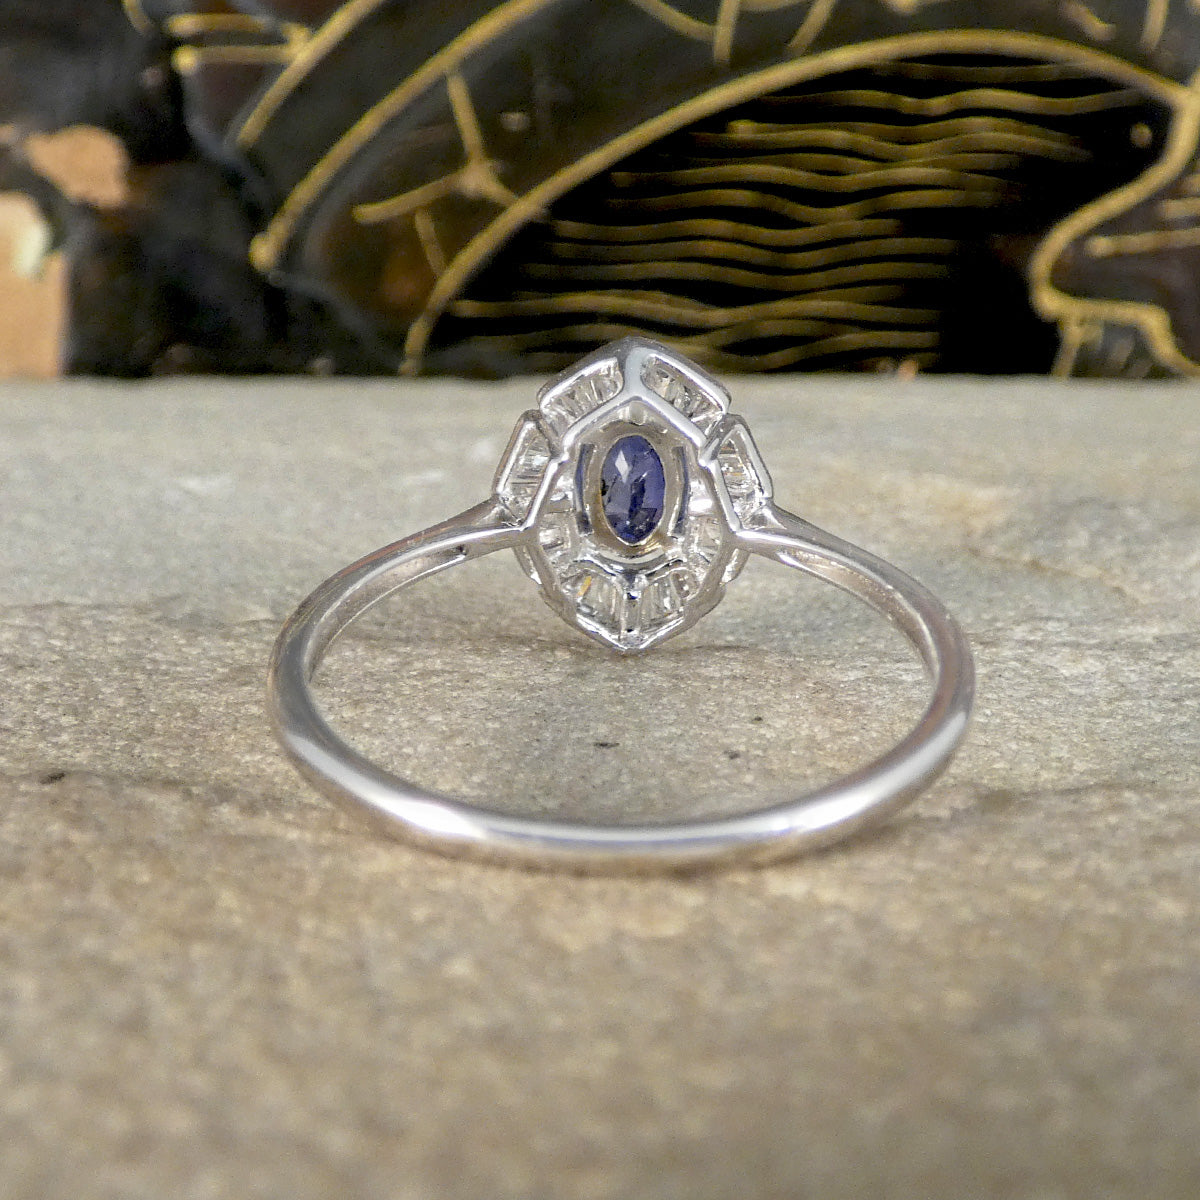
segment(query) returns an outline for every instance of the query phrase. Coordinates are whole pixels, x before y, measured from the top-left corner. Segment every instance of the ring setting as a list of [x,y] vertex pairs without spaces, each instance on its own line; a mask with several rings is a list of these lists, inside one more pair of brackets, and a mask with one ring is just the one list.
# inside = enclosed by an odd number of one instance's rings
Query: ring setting
[[525,414],[518,424],[495,481],[495,494],[514,522],[527,526],[532,536],[515,547],[517,556],[552,608],[589,636],[624,653],[641,651],[689,627],[713,607],[747,560],[747,552],[738,547],[736,533],[771,497],[770,479],[743,420],[728,413],[730,399],[718,383],[666,349],[639,339],[627,339],[592,356],[542,391],[538,409]]
[[[537,407],[521,416],[496,473],[491,497],[456,517],[368,555],[321,584],[286,622],[275,645],[269,673],[269,707],[282,744],[304,774],[330,796],[396,834],[433,849],[542,867],[643,871],[769,860],[832,842],[881,819],[922,791],[944,768],[965,732],[974,698],[973,663],[965,635],[930,591],[890,564],[776,506],[771,480],[745,421],[732,412],[723,386],[680,354],[647,339],[627,338],[596,351],[540,390]],[[932,679],[933,696],[909,734],[881,756],[840,780],[739,815],[643,825],[611,825],[515,816],[423,788],[368,761],[331,727],[313,697],[311,680],[334,639],[374,603],[435,573],[505,548],[512,550],[551,608],[583,634],[624,655],[638,654],[689,628],[716,605],[752,553],[825,580],[861,599],[899,628],[916,650]]]

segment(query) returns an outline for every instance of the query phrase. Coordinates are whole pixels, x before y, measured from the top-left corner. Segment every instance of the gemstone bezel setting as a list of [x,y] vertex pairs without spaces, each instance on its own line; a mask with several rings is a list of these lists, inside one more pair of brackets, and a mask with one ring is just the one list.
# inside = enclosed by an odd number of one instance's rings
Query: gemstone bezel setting
[[[596,541],[626,561],[662,550],[680,517],[686,486],[686,467],[679,457],[679,447],[673,438],[634,407],[630,413],[631,420],[618,422],[597,431],[592,437],[577,443],[579,458],[583,466],[578,479],[580,489],[577,496]],[[663,501],[660,515],[644,536],[632,540],[625,538],[614,528],[604,502],[603,475],[605,465],[614,450],[621,442],[634,437],[643,439],[657,457],[663,474]]]
[[612,441],[600,462],[599,507],[608,527],[617,538],[631,546],[643,544],[658,530],[664,516],[666,504],[666,478],[661,456],[648,439],[640,433],[628,433]]

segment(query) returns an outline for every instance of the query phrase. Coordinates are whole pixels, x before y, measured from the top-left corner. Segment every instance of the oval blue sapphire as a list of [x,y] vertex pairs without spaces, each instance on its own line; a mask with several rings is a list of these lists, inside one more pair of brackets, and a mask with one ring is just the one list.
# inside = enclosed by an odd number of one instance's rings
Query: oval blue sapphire
[[620,439],[611,446],[602,465],[600,489],[603,512],[610,527],[618,538],[630,545],[640,542],[652,533],[662,519],[665,499],[665,476],[662,461],[650,442],[640,435],[630,435]]

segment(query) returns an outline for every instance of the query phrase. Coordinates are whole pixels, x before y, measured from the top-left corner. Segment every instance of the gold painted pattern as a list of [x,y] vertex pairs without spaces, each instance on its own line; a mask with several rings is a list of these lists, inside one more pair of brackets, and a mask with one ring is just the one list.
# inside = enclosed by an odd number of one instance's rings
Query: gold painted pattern
[[357,205],[353,210],[353,217],[362,224],[373,224],[423,211],[428,215],[428,207],[442,197],[453,194],[486,198],[501,206],[511,205],[517,197],[498,179],[493,161],[489,158],[469,92],[461,76],[451,75],[447,80],[449,100],[466,158],[464,165],[455,171],[391,198]]
[[[555,0],[508,0],[455,38],[354,123],[348,131],[334,143],[289,194],[265,230],[252,241],[250,255],[252,263],[262,271],[273,266],[295,224],[320,195],[326,185],[353,156],[376,136],[381,128],[417,96],[440,81],[446,81],[472,53]],[[264,127],[269,114],[299,79],[294,75],[271,104],[263,108],[277,85],[284,85],[285,70],[253,112],[239,134],[238,143],[244,147],[252,143]],[[335,18],[330,20],[293,64],[300,73],[311,68],[314,53],[326,54],[329,44],[316,45]],[[368,10],[384,0],[369,0]],[[340,24],[334,41],[345,34]],[[355,21],[365,13],[356,11]]]
[[774,228],[722,218],[696,218],[631,225],[602,225],[559,219],[552,221],[552,229],[562,237],[651,244],[657,238],[695,237],[733,240],[741,244],[756,244],[774,247],[819,244],[846,238],[883,237],[899,233],[902,227],[896,219],[880,218],[828,221],[818,225]]
[[[906,352],[908,358],[917,366],[931,362],[938,335],[930,330],[899,330],[847,329],[832,322],[809,319],[765,321],[757,318],[755,325],[763,330],[764,336],[809,339],[774,351],[755,354],[755,369],[770,371],[795,367],[805,362],[835,355],[874,351],[886,353]],[[564,327],[555,332],[543,330],[475,338],[475,342],[482,345],[493,343],[500,352],[530,352],[550,345],[553,338],[566,334],[579,341],[601,343],[629,334],[629,326],[618,322],[588,321]],[[725,349],[727,341],[735,335],[725,329],[684,336],[676,334],[670,338],[671,345],[713,369],[739,371],[747,367],[743,356]]]
[[1196,246],[1200,244],[1200,224],[1184,228],[1152,230],[1129,234],[1107,235],[1093,235],[1084,241],[1085,250],[1094,257],[1101,258]]
[[178,72],[186,74],[196,71],[207,62],[288,63],[301,53],[310,35],[308,27],[292,22],[276,22],[243,13],[180,13],[169,16],[163,24],[163,33],[185,43],[172,52],[172,63]]
[[[711,44],[714,62],[721,66],[730,63],[739,18],[743,12],[774,12],[792,8],[808,8],[796,33],[788,44],[788,49],[794,52],[807,48],[827,21],[838,0],[720,0],[715,21],[711,23],[700,20],[662,0],[628,0],[636,7],[679,36]],[[907,16],[923,3],[934,3],[940,0],[880,0],[895,11]]]
[[346,0],[309,39],[303,54],[297,56],[264,93],[242,125],[237,136],[237,144],[244,149],[253,145],[261,135],[267,124],[284,100],[338,42],[360,22],[388,0]]
[[879,287],[867,286],[828,291],[818,298],[795,297],[737,305],[709,305],[670,293],[647,290],[605,290],[561,296],[493,301],[460,300],[453,303],[453,312],[463,316],[515,316],[565,312],[606,313],[625,318],[638,318],[700,328],[725,327],[738,322],[768,320],[779,317],[804,316],[910,324],[924,324],[936,318],[936,311],[884,303],[902,297],[903,288],[894,285]]
[[143,36],[150,36],[156,32],[156,27],[144,10],[140,0],[121,0],[122,6],[131,25]]
[[[557,0],[507,0],[461,33],[427,61],[354,125],[329,150],[315,169],[324,180],[337,170],[337,166],[321,166],[331,159],[340,165],[373,136],[377,129],[412,98],[445,74],[457,69],[469,54],[492,41],[520,22]],[[238,131],[236,142],[243,150],[251,147],[262,135],[274,115],[286,99],[335,45],[387,0],[347,0],[310,39],[303,50],[263,94]]]
[[[872,190],[888,195],[904,182],[971,193],[992,189],[983,204],[992,212],[1001,197],[1022,204],[1016,166],[1038,151],[1046,164],[1095,161],[1070,129],[1079,113],[1038,123],[990,108],[914,124],[905,116],[866,122],[873,106],[850,110],[829,100],[855,87],[853,76],[759,97],[735,115],[692,126],[590,181],[577,196],[555,204],[549,226],[538,223],[466,287],[462,300],[546,299],[544,312],[507,315],[501,309],[465,310],[452,301],[442,342],[490,348],[501,357],[522,353],[531,369],[553,370],[579,352],[588,325],[602,324],[613,337],[636,332],[662,338],[706,360],[710,351],[731,362],[740,354],[756,370],[767,361],[812,362],[781,341],[819,342],[826,353],[852,353],[836,337],[863,331],[848,320],[807,317],[743,320],[695,333],[673,324],[579,312],[579,320],[562,316],[550,298],[573,294],[585,308],[597,289],[662,292],[729,304],[787,296],[818,298],[828,291],[866,284],[895,284],[904,303],[946,314],[945,297],[955,296],[963,232],[951,221],[922,219],[917,206],[901,206],[891,232],[945,232],[952,236],[888,236],[864,227],[878,215],[847,220],[828,204],[849,181],[851,200]],[[752,206],[747,220],[730,222],[720,183],[734,190],[764,165],[782,197],[810,201],[814,224],[776,222]],[[909,59],[888,72],[898,91],[925,96],[925,79],[945,80],[947,91],[962,92],[965,79],[991,79],[1000,71]],[[921,349],[889,341],[889,333],[913,333],[913,326],[872,329],[861,353],[931,366],[942,358],[945,322],[938,320]],[[1020,85],[1034,78],[1050,85],[1046,94],[1062,97],[1061,83],[1083,80],[1072,67],[1004,69]],[[652,221],[656,195],[689,187],[688,180],[714,184],[706,201],[686,197]],[[1079,110],[1091,109],[1099,86],[1069,88]],[[620,225],[624,208],[644,219],[640,225]],[[933,166],[938,175],[912,177],[909,169]],[[799,249],[788,246],[798,232],[806,235]],[[566,220],[575,213],[594,215],[593,220]],[[949,206],[939,204],[924,211],[944,214]],[[701,336],[710,346],[690,345]]]
[[1112,23],[1104,20],[1079,0],[1065,0],[1060,9],[1065,17],[1078,27],[1085,36],[1102,43],[1111,41],[1117,33],[1117,27]]
[[974,30],[902,35],[864,45],[844,46],[742,75],[659,116],[563,169],[520,197],[457,253],[431,289],[424,312],[409,326],[405,348],[405,373],[415,373],[419,366],[435,320],[483,260],[510,237],[515,230],[548,209],[553,200],[592,175],[670,131],[745,100],[825,75],[883,60],[957,53],[1008,53],[1015,56],[1052,58],[1089,68],[1174,105],[1188,92],[1186,87],[1103,52],[1042,35]]
[[712,40],[714,63],[727,66],[730,61],[738,17],[742,0],[720,0],[720,3]]
[[798,54],[807,51],[826,24],[838,0],[814,0],[808,13],[788,44],[788,51]]
[[[416,96],[441,78],[449,89],[467,164],[457,172],[391,199],[357,207],[354,214],[362,221],[411,218],[427,258],[440,273],[422,314],[411,324],[406,342],[406,370],[416,370],[436,317],[483,260],[519,227],[545,210],[553,199],[617,159],[681,125],[753,95],[868,62],[921,54],[987,52],[1050,56],[1096,68],[1180,109],[1187,88],[1100,51],[1052,37],[987,30],[956,30],[895,36],[863,46],[843,46],[743,75],[677,107],[591,153],[520,196],[513,195],[499,180],[483,149],[469,93],[463,106],[461,68],[471,54],[554,0],[509,0],[470,27],[357,121],[328,151],[288,196],[267,229],[255,239],[251,257],[261,269],[273,265],[299,221],[337,172]],[[806,11],[791,45],[798,54],[818,35],[837,0],[721,0],[714,24],[697,21],[661,0],[629,0],[680,36],[710,40],[716,62],[729,62],[741,13],[804,6]],[[324,54],[383,0],[352,0],[299,48],[239,133],[239,144],[251,146],[285,97]],[[501,209],[497,218],[448,258],[428,206],[451,190],[486,196]],[[1084,36],[1099,43],[1111,38],[1114,28],[1076,0],[1065,0],[1063,11],[1078,20]],[[1142,34],[1143,45],[1151,49],[1161,41],[1169,12],[1169,0],[1148,0]],[[1058,312],[1066,310],[1048,283],[1050,258],[1041,254],[1033,270],[1033,291]],[[908,13],[936,0],[880,0],[897,12]],[[1059,318],[1074,330],[1088,324],[1073,307]],[[1053,111],[1055,100],[1039,96],[1040,111]],[[920,115],[939,116],[955,110],[951,107],[926,111]],[[961,170],[958,163],[922,169]],[[1168,353],[1167,345],[1150,337],[1158,352]],[[852,221],[862,216],[852,210],[840,214]],[[1145,330],[1160,327],[1147,316]]]
[[965,108],[987,107],[1035,115],[1049,116],[1097,112],[1126,105],[1137,99],[1139,94],[1134,88],[1105,92],[1085,97],[1051,97],[987,88],[975,88],[926,98],[869,89],[852,89],[827,93],[827,103],[886,109],[904,115],[940,117]]
[[[795,274],[751,270],[741,266],[731,266],[693,261],[656,261],[652,272],[656,280],[687,280],[795,294],[825,289],[838,285],[884,280],[888,281],[939,278],[949,274],[948,265],[936,262],[918,262],[898,264],[894,261],[860,262],[845,266],[823,265]],[[646,268],[636,262],[577,266],[571,271],[574,279],[601,282],[637,282],[646,278]],[[526,277],[556,277],[553,264],[532,263],[524,267]]]
[[880,196],[833,206],[816,205],[781,197],[772,192],[741,188],[737,189],[678,191],[639,200],[638,207],[644,210],[669,211],[673,209],[700,206],[740,207],[757,212],[770,212],[793,221],[807,223],[865,217],[892,209],[947,208],[966,206],[987,207],[1003,199],[1003,191],[993,180],[987,180],[987,185],[975,189],[941,188],[899,189]]
[[[1095,228],[1139,205],[1193,169],[1200,132],[1200,72],[1189,85],[1173,91],[1175,114],[1162,158],[1137,179],[1073,213],[1054,228],[1039,246],[1030,266],[1031,297],[1037,310],[1046,318],[1057,322],[1062,332],[1062,347],[1054,368],[1056,374],[1070,374],[1082,344],[1093,339],[1104,323],[1131,326],[1139,330],[1156,360],[1167,369],[1181,375],[1200,375],[1200,365],[1183,354],[1172,332],[1170,314],[1160,306],[1141,302],[1072,296],[1052,284],[1053,266],[1072,242],[1082,241],[1086,250],[1095,250]],[[1162,239],[1188,231],[1148,231],[1149,238],[1136,246],[1139,251],[1159,249],[1172,244]],[[1123,243],[1127,252],[1133,252],[1128,243]]]
[[438,274],[445,269],[446,260],[436,228],[435,220],[427,208],[419,208],[412,214],[413,224],[427,261],[434,274]]
[[[759,248],[736,239],[711,239],[656,241],[619,245],[603,242],[597,243],[554,241],[547,246],[556,259],[601,263],[612,260],[628,266],[631,262],[667,263],[674,259],[723,258],[772,268],[815,269],[843,261],[877,257],[949,254],[959,245],[954,239],[920,236],[897,236],[868,238],[839,244],[825,244],[817,249],[798,251],[782,251]],[[865,222],[835,224],[843,237],[858,230]]]
[[183,40],[210,36],[231,35],[264,36],[292,31],[306,37],[308,33],[307,27],[288,22],[272,22],[260,17],[242,13],[179,13],[168,17],[163,24],[164,31],[170,36]]
[[1146,13],[1140,40],[1141,47],[1145,52],[1150,52],[1157,48],[1163,37],[1168,17],[1170,0],[1146,0]]
[[[749,162],[644,172],[635,177],[638,182],[674,185],[660,198],[649,198],[640,202],[646,208],[686,206],[703,195],[719,198],[712,192],[703,193],[691,190],[689,185],[717,185],[725,183],[761,184],[770,186],[813,187],[831,193],[869,191],[884,187],[922,187],[939,185],[967,189],[979,187],[994,191],[996,184],[993,176],[961,169],[951,165],[936,165],[913,162],[873,169],[851,166],[837,174],[782,164]],[[618,172],[613,177],[618,184],[635,182],[634,177]],[[742,188],[758,197],[772,194]],[[853,160],[842,159],[836,161],[852,165]]]
[[1193,218],[1200,218],[1200,196],[1193,195],[1164,200],[1158,204],[1158,211],[1163,220],[1174,221]]
[[727,132],[695,134],[700,145],[742,146],[750,150],[773,149],[790,152],[805,147],[819,147],[850,152],[878,160],[920,159],[932,155],[1003,150],[1018,154],[1033,154],[1079,161],[1081,153],[1069,136],[1026,122],[991,115],[962,117],[925,123],[902,125],[865,122],[840,122],[837,129],[824,125],[810,127],[794,126],[785,130],[746,121],[734,121]]
[[679,35],[701,41],[713,41],[713,26],[680,11],[662,0],[628,0],[636,7]]
[[294,55],[294,49],[286,44],[264,44],[258,45],[240,44],[233,45],[185,46],[173,51],[171,59],[174,69],[181,74],[192,74],[208,62],[257,63],[287,63]]

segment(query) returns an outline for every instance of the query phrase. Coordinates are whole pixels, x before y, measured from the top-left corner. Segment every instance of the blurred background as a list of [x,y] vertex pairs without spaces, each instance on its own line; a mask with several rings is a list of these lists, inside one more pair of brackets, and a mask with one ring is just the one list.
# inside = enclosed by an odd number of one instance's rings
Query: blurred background
[[[1139,378],[1200,374],[1200,124],[1200,7],[1111,0],[1094,9],[1039,0],[1014,7],[999,0],[837,0],[651,0],[614,4],[561,0],[525,7],[473,0],[442,7],[387,0],[340,8],[335,0],[0,0],[0,374],[141,377],[184,373],[353,375],[444,374],[493,378],[561,370],[598,345],[629,333],[661,339],[715,372],[810,371],[1064,375]],[[583,41],[574,32],[582,11],[594,18]]]
[[[0,376],[48,378],[61,374],[60,341],[64,325],[67,281],[63,251],[50,251],[50,232],[32,200],[17,192],[0,192]],[[126,155],[113,135],[90,127],[75,127],[56,133],[31,137],[26,148],[37,169],[55,182],[67,195],[101,207],[117,206],[125,196]]]

